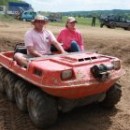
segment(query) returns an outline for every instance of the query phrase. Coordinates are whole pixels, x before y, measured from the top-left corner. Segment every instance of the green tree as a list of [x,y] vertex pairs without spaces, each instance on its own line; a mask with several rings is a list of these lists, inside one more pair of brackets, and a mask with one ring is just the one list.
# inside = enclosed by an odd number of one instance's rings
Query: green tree
[[9,1],[10,2],[21,2],[21,0],[0,0],[0,5],[7,5]]

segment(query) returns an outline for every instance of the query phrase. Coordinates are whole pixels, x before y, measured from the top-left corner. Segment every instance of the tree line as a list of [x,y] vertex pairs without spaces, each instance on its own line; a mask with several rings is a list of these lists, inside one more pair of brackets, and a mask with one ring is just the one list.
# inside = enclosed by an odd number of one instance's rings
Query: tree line
[[103,10],[89,11],[75,11],[65,12],[61,12],[63,16],[67,16],[82,17],[100,17],[102,15],[113,15],[124,16],[128,16],[126,17],[130,18],[130,10],[125,10],[116,9],[112,10]]

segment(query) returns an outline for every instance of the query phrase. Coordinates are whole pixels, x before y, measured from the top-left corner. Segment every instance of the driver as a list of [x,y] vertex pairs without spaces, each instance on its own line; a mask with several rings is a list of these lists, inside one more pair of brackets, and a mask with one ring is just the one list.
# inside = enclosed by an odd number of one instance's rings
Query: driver
[[26,66],[28,62],[27,58],[34,57],[42,57],[40,56],[51,54],[50,47],[51,49],[51,44],[53,44],[57,49],[58,50],[62,53],[66,53],[61,45],[56,39],[54,35],[53,36],[52,32],[46,29],[46,24],[48,23],[48,19],[45,17],[41,15],[37,15],[33,21],[32,22],[32,23],[34,27],[26,32],[24,40],[25,45],[27,49],[27,53],[28,55],[23,54],[18,52],[16,54],[15,52],[14,58],[20,65],[24,65]]

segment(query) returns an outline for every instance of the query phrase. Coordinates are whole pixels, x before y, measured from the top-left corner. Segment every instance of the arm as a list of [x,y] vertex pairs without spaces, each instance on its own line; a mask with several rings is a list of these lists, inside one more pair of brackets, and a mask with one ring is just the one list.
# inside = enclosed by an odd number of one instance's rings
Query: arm
[[61,44],[61,42],[60,44],[57,40],[53,40],[55,41],[52,41],[52,44],[62,53],[66,53]]
[[57,41],[60,42],[62,42],[62,32],[60,32],[57,37]]
[[81,33],[79,35],[79,40],[81,51],[84,51],[84,46],[83,39]]
[[27,46],[27,49],[30,55],[31,54],[33,56],[38,57],[43,55],[41,54],[32,47],[34,46]]
[[84,47],[85,46],[81,45],[81,51],[84,51]]
[[59,43],[61,42],[59,37],[59,41],[58,41],[52,33],[53,32],[50,32],[50,36],[51,42],[61,53],[66,53],[62,46],[62,43]]

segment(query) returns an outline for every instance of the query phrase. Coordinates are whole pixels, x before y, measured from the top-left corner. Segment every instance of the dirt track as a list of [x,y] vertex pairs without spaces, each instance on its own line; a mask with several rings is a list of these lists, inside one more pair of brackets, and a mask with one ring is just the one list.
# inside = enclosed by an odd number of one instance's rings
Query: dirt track
[[[104,54],[108,54],[111,55],[116,56],[122,59],[124,69],[126,70],[126,73],[119,81],[122,86],[123,91],[123,95],[120,102],[117,104],[116,108],[111,111],[102,109],[98,106],[96,105],[92,105],[85,107],[76,109],[70,113],[64,114],[60,114],[57,122],[54,126],[47,129],[45,130],[130,130],[130,86],[129,88],[130,82],[130,68],[129,70],[130,64],[130,31],[126,31],[122,29],[111,29],[94,27],[92,28],[90,27],[80,26],[80,30],[83,34],[84,40],[86,44],[85,45],[86,50],[95,50]],[[31,122],[29,118],[27,113],[23,114],[20,110],[18,110],[15,104],[8,102],[6,97],[4,95],[0,95],[0,130],[38,130]],[[0,22],[0,50],[12,50],[14,47],[17,41],[23,41],[23,37],[26,30],[32,26],[28,23],[20,23],[22,22],[8,24],[10,23],[4,23]],[[58,27],[50,26],[48,28],[54,32],[56,34],[62,28]]]

